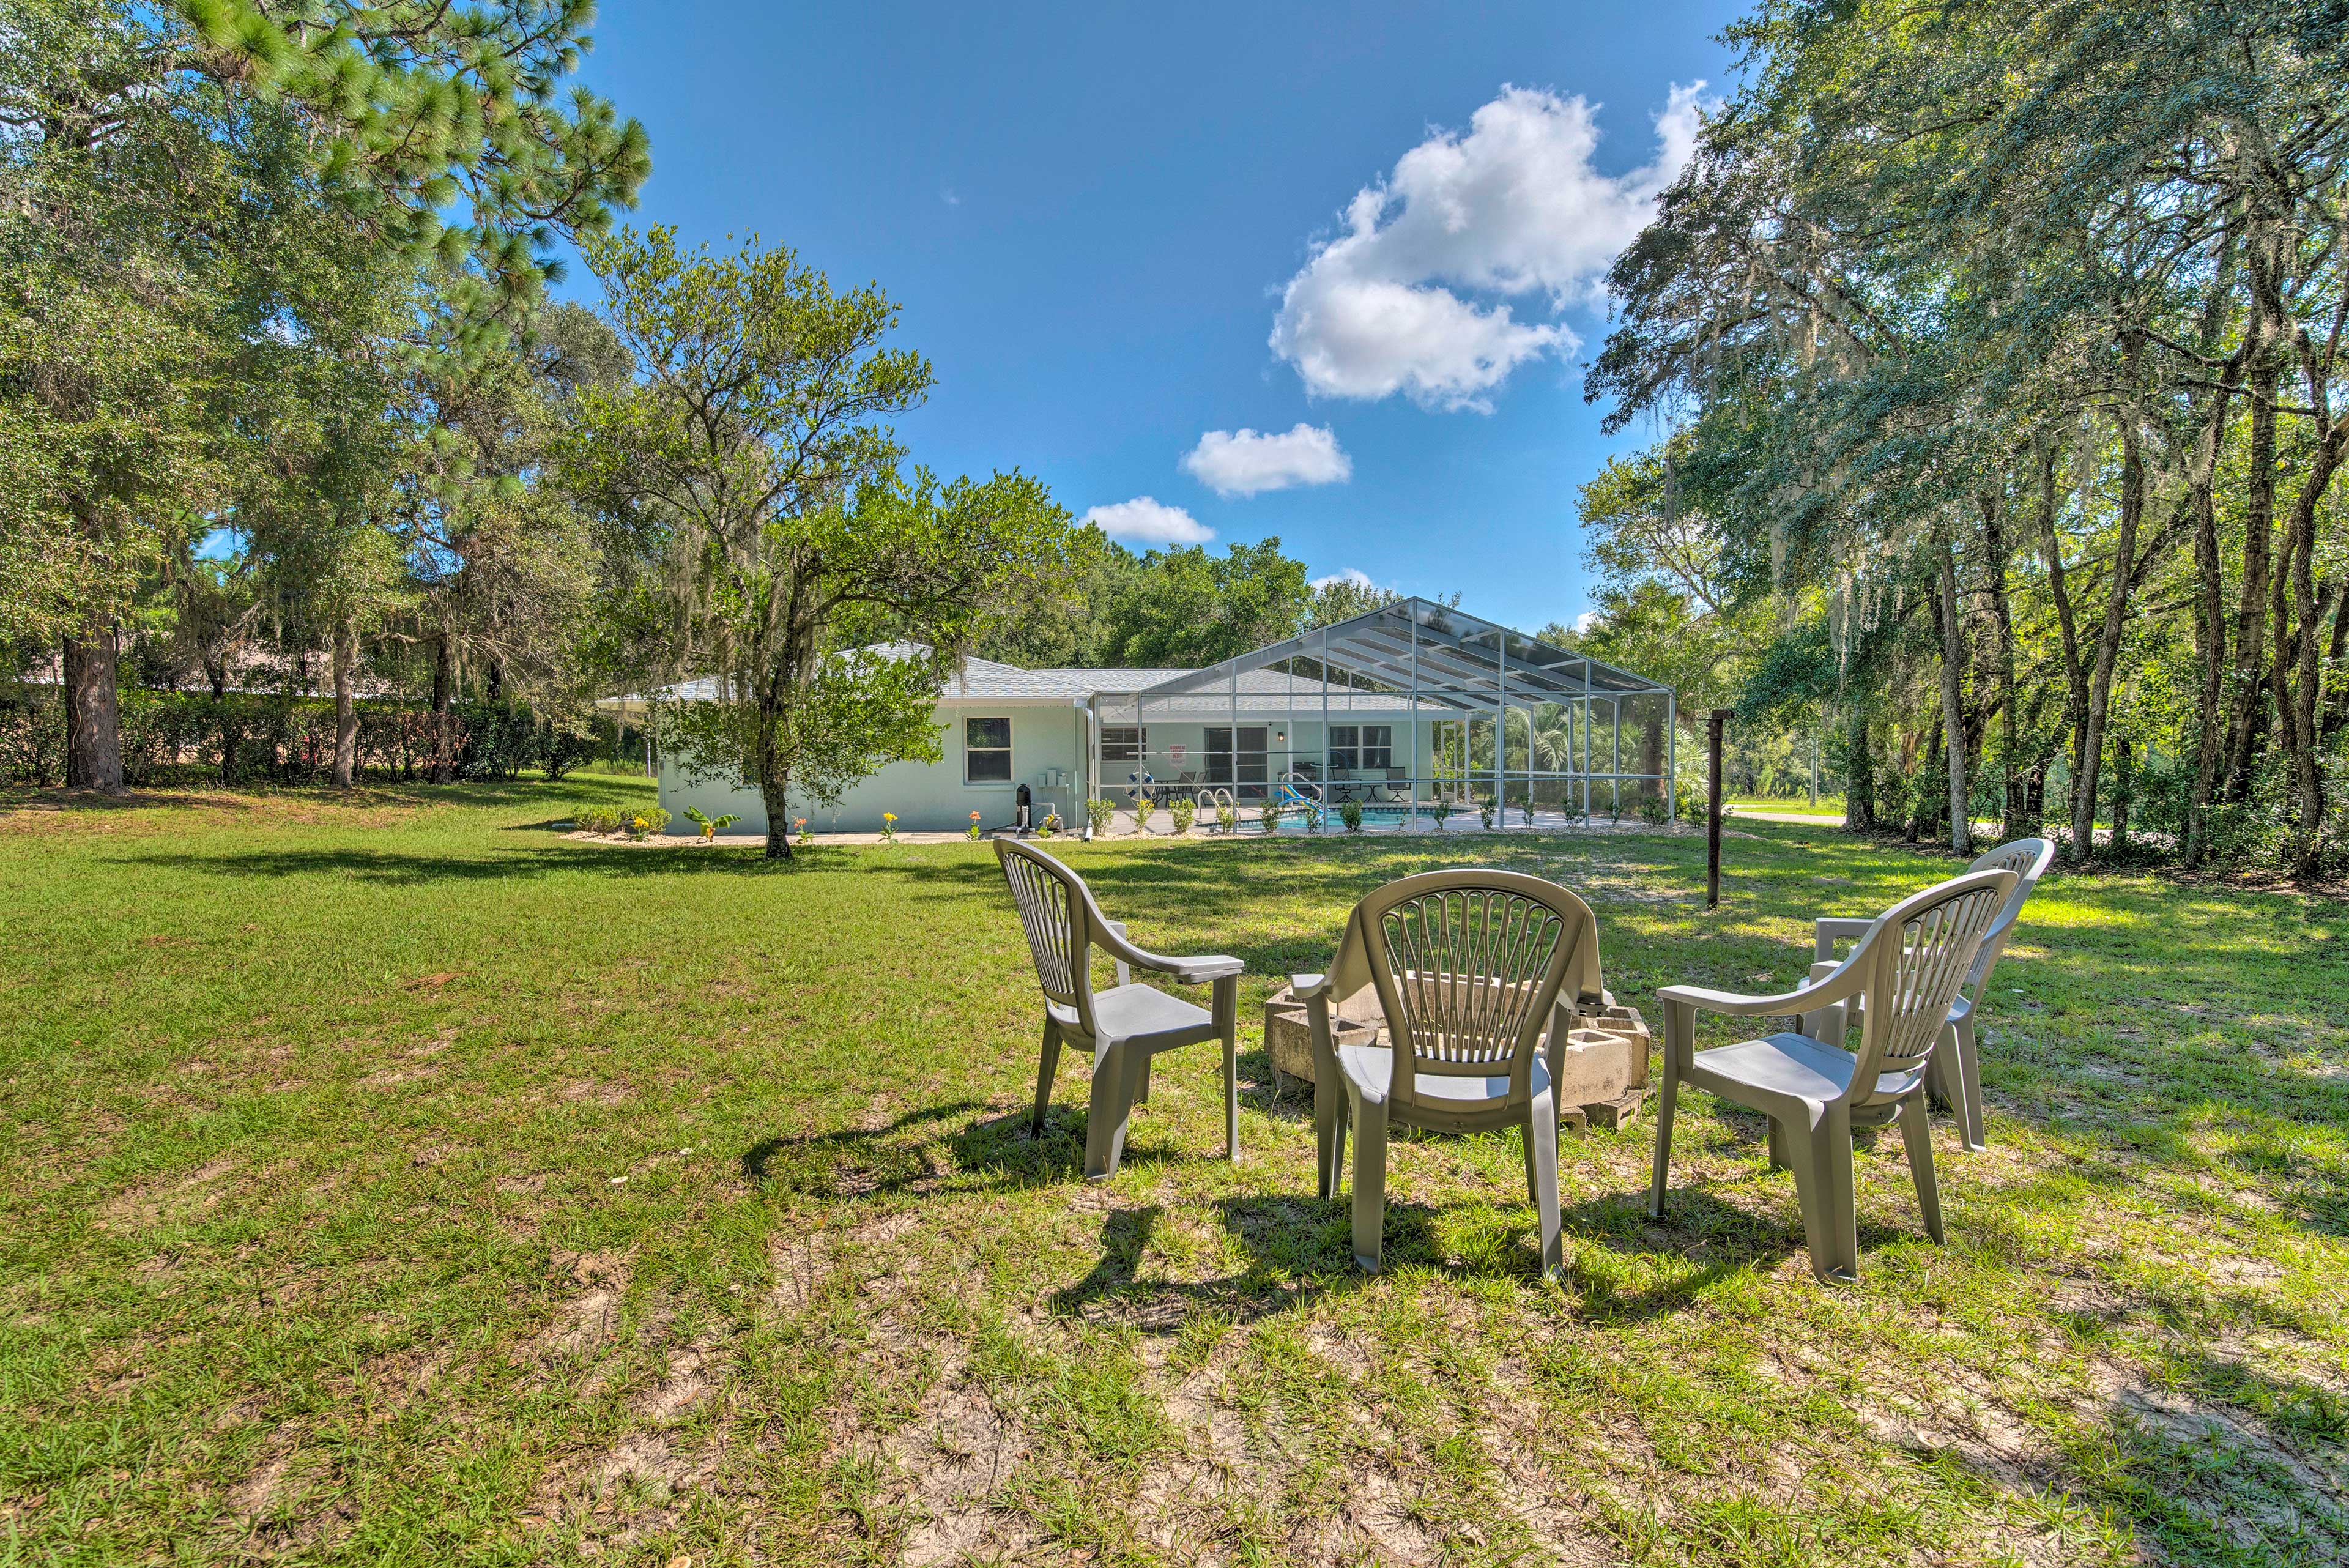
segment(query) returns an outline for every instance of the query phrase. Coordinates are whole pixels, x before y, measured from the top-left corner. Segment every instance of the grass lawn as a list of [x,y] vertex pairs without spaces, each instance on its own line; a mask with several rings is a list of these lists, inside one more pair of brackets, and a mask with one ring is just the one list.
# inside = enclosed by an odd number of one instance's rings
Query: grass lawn
[[[1310,1114],[1294,1094],[1269,1108],[1254,1005],[1286,971],[1320,968],[1359,893],[1444,856],[1425,840],[1067,845],[1067,854],[1145,946],[1245,958],[1243,1158],[1224,1162],[1214,1048],[1165,1056],[1114,1181],[1081,1182],[1084,1068],[1066,1064],[1046,1137],[1027,1136],[1040,1002],[990,854],[982,846],[820,849],[783,869],[739,850],[595,848],[549,830],[572,803],[647,787],[602,777],[569,784],[171,800],[0,817],[0,1563],[2339,1563],[2349,1559],[2349,958],[2343,906],[2137,877],[2044,883],[1986,1011],[1992,1150],[1969,1158],[1936,1120],[1951,1244],[1925,1241],[1894,1135],[1860,1158],[1861,1284],[1826,1290],[1807,1273],[1791,1178],[1767,1169],[1761,1121],[1697,1094],[1683,1101],[1671,1222],[1643,1218],[1650,1125],[1563,1138],[1568,1282],[1543,1282],[1513,1140],[1413,1137],[1395,1153],[1385,1277],[1351,1268],[1344,1207],[1314,1199]],[[1777,989],[1805,972],[1810,914],[1876,910],[1951,864],[1804,826],[1733,828],[1722,911],[1702,910],[1701,837],[1476,838],[1474,853],[1565,881],[1598,908],[1611,986],[1636,1006],[1669,980]]]
[[1732,795],[1724,797],[1724,805],[1746,810],[1800,815],[1816,815],[1840,822],[1845,813],[1845,802],[1842,796],[1823,793],[1815,806],[1806,794],[1793,796],[1773,797],[1752,795]]

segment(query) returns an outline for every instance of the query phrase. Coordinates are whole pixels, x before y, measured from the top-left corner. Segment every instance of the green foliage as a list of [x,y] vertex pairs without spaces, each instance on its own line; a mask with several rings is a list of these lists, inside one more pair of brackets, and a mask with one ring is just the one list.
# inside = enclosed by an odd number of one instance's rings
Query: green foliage
[[1478,796],[1475,801],[1475,808],[1479,815],[1481,826],[1487,830],[1494,828],[1496,803],[1491,796]]
[[1096,797],[1086,801],[1086,809],[1091,830],[1095,838],[1103,836],[1113,821],[1118,808],[1115,802],[1107,798]]
[[651,805],[641,805],[629,809],[625,815],[624,826],[630,837],[640,840],[659,836],[670,822],[670,815],[666,809]]
[[1236,805],[1228,802],[1219,800],[1215,808],[1215,815],[1220,833],[1230,835],[1237,833],[1238,820],[1238,812]]
[[742,819],[739,814],[728,813],[712,817],[704,814],[697,807],[688,806],[684,814],[687,818],[699,827],[705,842],[712,841],[717,835]]
[[1204,546],[1179,547],[1142,556],[1138,569],[1120,580],[1112,592],[1111,663],[1149,667],[1201,667],[1294,634],[1312,596],[1303,564],[1281,554],[1278,536],[1250,545],[1232,543],[1224,557],[1211,556]]
[[1259,809],[1258,815],[1264,832],[1269,835],[1277,832],[1283,818],[1285,808],[1278,799],[1267,801]]
[[616,835],[623,831],[627,814],[616,804],[595,803],[582,805],[574,810],[572,820],[574,830],[599,835]]
[[1169,813],[1174,831],[1179,835],[1188,834],[1194,826],[1197,809],[1197,802],[1194,796],[1187,794],[1177,794],[1169,804]]
[[[316,699],[146,691],[127,688],[120,692],[126,778],[134,787],[203,782],[235,786],[325,783],[332,769],[336,715],[332,704]],[[604,716],[582,724],[539,716],[524,704],[465,702],[452,705],[453,774],[460,779],[512,781],[536,768],[557,779],[587,751],[607,750],[617,732]],[[0,784],[52,786],[63,777],[63,714],[51,689],[0,685]],[[359,774],[386,782],[413,781],[428,774],[435,753],[431,711],[419,703],[373,699],[356,701]]]
[[1346,832],[1350,834],[1358,834],[1362,831],[1364,819],[1363,808],[1358,800],[1349,798],[1340,802],[1337,809]]

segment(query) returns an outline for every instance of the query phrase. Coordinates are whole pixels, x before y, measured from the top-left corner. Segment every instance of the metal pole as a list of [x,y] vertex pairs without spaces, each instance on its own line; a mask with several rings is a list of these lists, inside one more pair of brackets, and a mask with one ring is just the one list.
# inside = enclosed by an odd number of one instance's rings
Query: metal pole
[[1719,900],[1722,818],[1723,732],[1731,710],[1716,709],[1710,713],[1708,739],[1709,772],[1707,828],[1707,909],[1717,908]]
[[1818,784],[1820,739],[1818,730],[1815,724],[1813,739],[1810,776],[1810,805],[1815,809],[1818,803]]
[[1411,643],[1412,689],[1410,701],[1412,742],[1412,774],[1409,784],[1409,800],[1401,826],[1406,834],[1414,828],[1421,763],[1419,721],[1419,692],[1420,674],[1416,614],[1411,619]]
[[1323,627],[1320,639],[1320,684],[1321,724],[1319,775],[1321,805],[1326,813],[1334,797],[1333,769],[1330,763],[1330,732],[1328,656],[1329,630]]
[[1506,635],[1505,631],[1496,635],[1496,695],[1495,746],[1495,823],[1506,828],[1506,713],[1507,710],[1506,685]]
[[1612,734],[1610,756],[1610,815],[1619,818],[1621,774],[1620,743],[1621,697],[1618,696],[1610,704],[1612,719]]
[[1581,815],[1585,826],[1588,826],[1590,803],[1589,796],[1589,779],[1591,740],[1591,681],[1589,659],[1586,655],[1583,660],[1583,693],[1581,701]]
[[1676,761],[1677,742],[1677,690],[1667,692],[1667,742],[1666,777],[1661,782],[1667,801],[1668,815],[1668,827],[1677,825]]

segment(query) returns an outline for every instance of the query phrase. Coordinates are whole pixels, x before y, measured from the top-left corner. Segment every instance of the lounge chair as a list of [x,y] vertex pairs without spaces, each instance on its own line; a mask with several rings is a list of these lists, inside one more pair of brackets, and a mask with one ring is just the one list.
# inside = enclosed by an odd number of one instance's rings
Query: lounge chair
[[[1852,1128],[1899,1120],[1927,1232],[1939,1243],[1942,1227],[1924,1095],[1924,1071],[1945,1026],[1948,1009],[2020,877],[2010,869],[1966,873],[1909,897],[1876,919],[1847,959],[1827,974],[1787,994],[1749,996],[1688,986],[1662,987],[1666,1041],[1657,1122],[1651,1215],[1662,1219],[1679,1085],[1683,1080],[1770,1117],[1770,1163],[1793,1168],[1814,1274],[1828,1283],[1857,1278],[1857,1252],[1853,1168]],[[1692,1046],[1698,1010],[1730,1015],[1818,1016],[1853,997],[1866,1002],[1861,1047],[1857,1054],[1807,1033],[1778,1033],[1698,1053]]]
[[[1240,960],[1219,955],[1175,959],[1148,952],[1128,940],[1125,927],[1104,917],[1082,879],[1057,859],[1024,843],[999,837],[994,846],[1020,918],[1046,1002],[1031,1134],[1041,1135],[1061,1045],[1069,1042],[1093,1053],[1084,1176],[1099,1181],[1114,1175],[1121,1161],[1132,1106],[1148,1099],[1152,1057],[1162,1052],[1216,1038],[1222,1041],[1227,1158],[1237,1158],[1237,1023]],[[1210,1010],[1131,980],[1134,969],[1213,987]],[[1092,984],[1091,954],[1097,946],[1115,961],[1116,988],[1096,993]]]

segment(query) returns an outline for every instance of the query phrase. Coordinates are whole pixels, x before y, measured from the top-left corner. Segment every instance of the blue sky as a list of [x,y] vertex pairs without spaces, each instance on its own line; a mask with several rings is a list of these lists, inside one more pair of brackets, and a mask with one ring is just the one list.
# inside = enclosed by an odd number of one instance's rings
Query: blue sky
[[[647,127],[655,166],[634,222],[674,223],[688,243],[759,234],[845,284],[876,280],[904,308],[899,341],[930,356],[939,379],[930,404],[898,424],[918,460],[947,474],[1021,467],[1135,544],[1211,534],[1210,548],[1276,535],[1319,576],[1352,569],[1403,592],[1463,593],[1465,607],[1529,628],[1588,607],[1574,495],[1612,447],[1580,395],[1581,365],[1606,330],[1593,283],[1685,148],[1693,85],[1722,91],[1729,60],[1713,37],[1738,7],[1661,1],[1619,5],[759,6],[605,0],[584,79]],[[565,291],[590,296],[593,281],[574,271]]]

